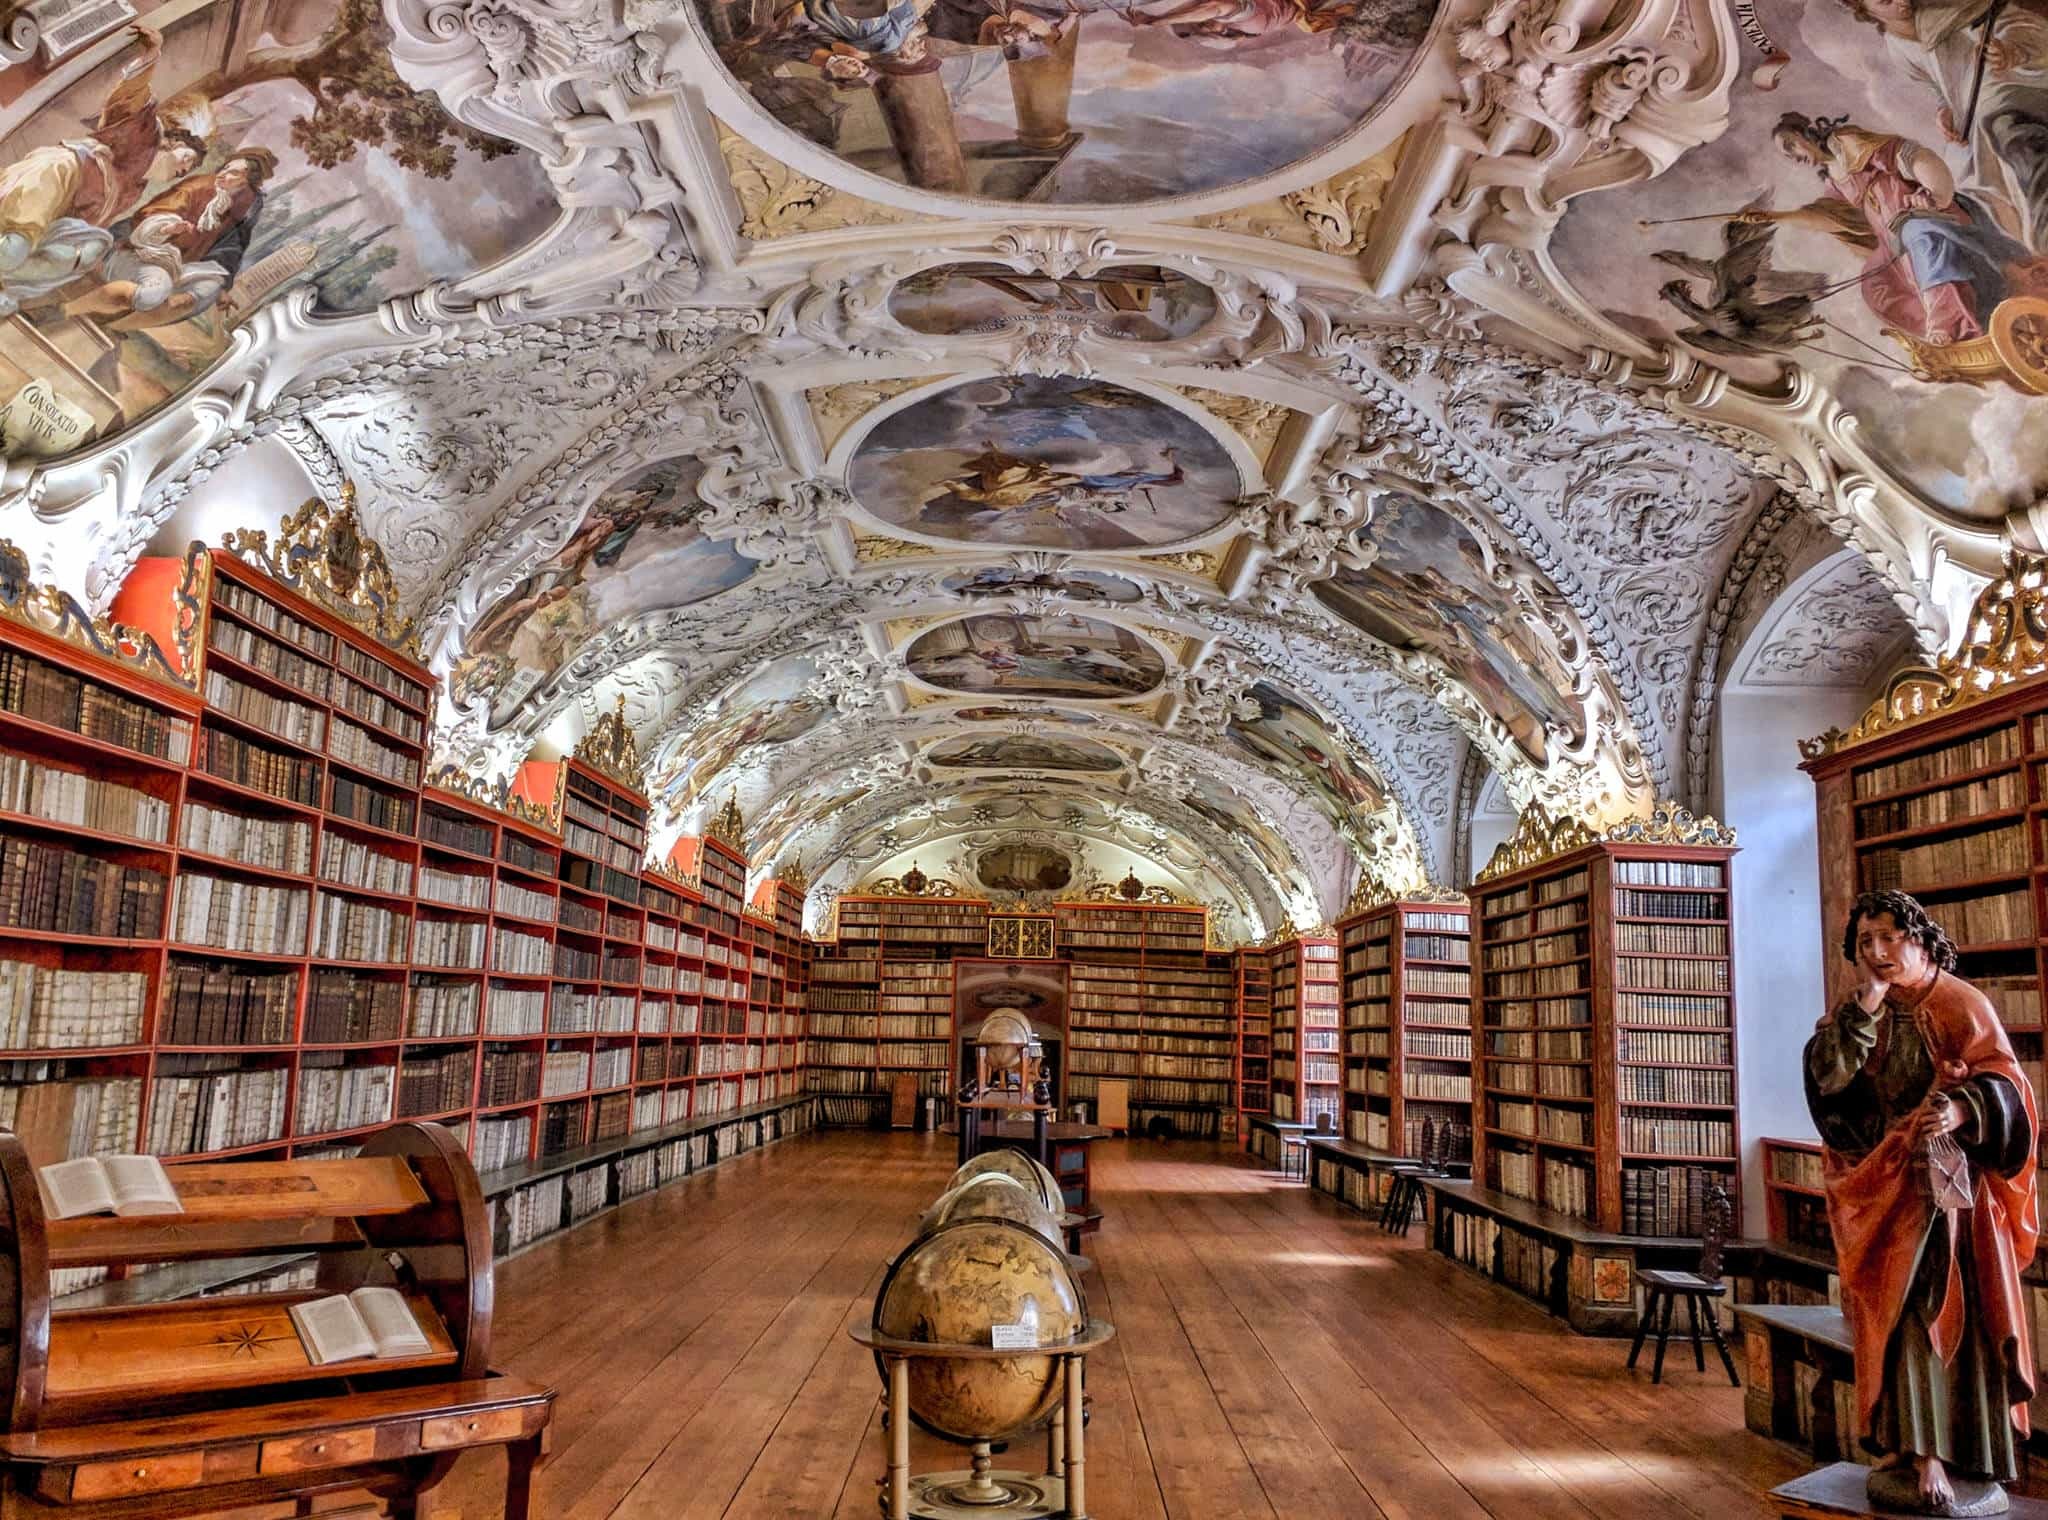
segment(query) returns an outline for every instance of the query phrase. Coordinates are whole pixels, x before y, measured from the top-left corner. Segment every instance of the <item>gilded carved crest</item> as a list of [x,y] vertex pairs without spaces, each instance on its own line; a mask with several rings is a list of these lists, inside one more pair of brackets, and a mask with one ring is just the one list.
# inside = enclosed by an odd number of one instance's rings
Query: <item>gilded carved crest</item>
[[90,615],[76,600],[53,585],[32,583],[27,557],[14,543],[0,538],[0,617],[45,633],[158,680],[190,689],[197,678],[183,673],[194,668],[187,662],[182,668],[175,666],[151,635],[134,628]]
[[2001,573],[1977,595],[1961,646],[1932,667],[1912,666],[1893,674],[1880,695],[1848,730],[1834,728],[1799,744],[1804,759],[1819,759],[1991,697],[2014,684],[2048,672],[2048,559],[2008,548]]
[[348,620],[380,642],[416,660],[420,658],[418,631],[413,619],[403,611],[400,596],[382,548],[360,529],[353,482],[344,482],[339,506],[331,508],[320,497],[310,498],[281,522],[274,546],[263,530],[238,529],[223,538],[221,547]]
[[1649,845],[1735,848],[1738,839],[1735,829],[1705,814],[1696,815],[1675,802],[1659,801],[1644,818],[1621,821],[1599,832],[1575,818],[1552,819],[1540,803],[1532,803],[1522,814],[1515,830],[1497,849],[1474,880],[1483,882],[1514,874],[1545,861],[1600,842]]
[[706,833],[710,837],[728,845],[737,852],[744,854],[745,826],[744,815],[737,802],[736,793],[729,793],[725,805],[706,825]]
[[625,697],[621,694],[613,711],[603,714],[592,728],[573,748],[574,757],[636,791],[644,785],[643,769],[634,735],[625,715]]

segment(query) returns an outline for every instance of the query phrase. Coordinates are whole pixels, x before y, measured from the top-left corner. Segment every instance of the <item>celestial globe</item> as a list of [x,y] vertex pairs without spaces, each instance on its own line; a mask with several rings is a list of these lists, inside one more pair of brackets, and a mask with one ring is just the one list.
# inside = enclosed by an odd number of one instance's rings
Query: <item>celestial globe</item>
[[1030,1189],[1006,1173],[987,1171],[974,1176],[943,1193],[923,1214],[918,1233],[925,1234],[956,1218],[997,1217],[1023,1226],[1057,1243],[1062,1238],[1056,1216],[1044,1205],[1035,1187]]
[[948,1191],[977,1176],[993,1172],[1009,1176],[1023,1185],[1050,1212],[1056,1216],[1065,1210],[1065,1202],[1058,1179],[1032,1156],[1013,1146],[978,1154],[957,1169],[947,1186]]
[[1029,1020],[1020,1014],[1006,1009],[991,1014],[982,1024],[975,1043],[983,1053],[986,1071],[992,1076],[999,1073],[1021,1072],[1026,1055],[1042,1054],[1041,1043]]
[[[1088,1320],[1085,1298],[1062,1249],[1030,1228],[1001,1219],[963,1218],[947,1222],[912,1241],[892,1262],[879,1289],[874,1310],[874,1328],[885,1337],[928,1344],[990,1347],[995,1326],[1034,1325],[1039,1344],[1064,1342],[1084,1331]],[[1064,1392],[1064,1380],[1055,1357],[1022,1353],[1013,1357],[913,1358],[908,1362],[908,1401],[914,1421],[934,1434],[961,1443],[1001,1441],[1045,1422]]]

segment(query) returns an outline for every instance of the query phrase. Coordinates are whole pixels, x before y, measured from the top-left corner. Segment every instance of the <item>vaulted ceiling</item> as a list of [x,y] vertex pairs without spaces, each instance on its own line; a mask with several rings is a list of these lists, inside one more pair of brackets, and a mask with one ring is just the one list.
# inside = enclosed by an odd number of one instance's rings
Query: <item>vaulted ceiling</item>
[[[819,910],[838,892],[908,867],[1037,900],[1137,871],[1247,937],[1333,915],[1360,881],[1397,890],[1464,875],[1461,825],[1491,775],[1509,800],[1617,818],[1660,798],[1707,804],[1717,695],[1741,646],[1749,679],[1859,681],[1908,640],[1931,652],[2048,487],[2048,216],[2026,126],[2048,127],[2048,98],[1998,35],[2029,8],[1945,7],[1940,28],[1898,5],[1695,0],[949,0],[549,4],[537,0],[138,0],[139,23],[63,52],[46,39],[0,70],[0,522],[39,573],[104,609],[130,563],[353,487],[444,680],[440,756],[484,778],[574,739],[623,700],[666,839],[738,797],[759,874],[805,862]],[[1791,584],[1807,623],[1772,603]]]

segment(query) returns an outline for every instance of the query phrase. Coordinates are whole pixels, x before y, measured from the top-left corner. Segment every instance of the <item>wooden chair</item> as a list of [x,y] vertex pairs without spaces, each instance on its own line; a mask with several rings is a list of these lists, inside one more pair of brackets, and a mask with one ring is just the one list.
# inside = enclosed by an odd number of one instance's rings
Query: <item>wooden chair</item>
[[1379,1220],[1380,1228],[1387,1233],[1407,1236],[1415,1208],[1423,1193],[1422,1178],[1446,1176],[1444,1161],[1450,1137],[1449,1121],[1440,1124],[1432,1118],[1424,1118],[1422,1128],[1422,1156],[1416,1163],[1389,1167],[1390,1187]]
[[[552,1410],[553,1390],[489,1370],[493,1280],[488,1216],[473,1167],[456,1139],[438,1124],[399,1123],[370,1137],[357,1159],[184,1165],[170,1168],[185,1211],[178,1215],[47,1220],[34,1172],[19,1138],[0,1131],[0,1267],[11,1289],[0,1298],[0,1387],[9,1398],[6,1434],[0,1436],[0,1520],[63,1514],[87,1520],[163,1520],[292,1499],[308,1515],[315,1495],[363,1489],[409,1520],[464,1449],[503,1444],[509,1452],[505,1516],[527,1520],[532,1473]],[[235,1259],[282,1252],[314,1254],[317,1288],[98,1308],[55,1308],[48,1288],[54,1268]],[[420,1356],[311,1364],[288,1313],[294,1304],[372,1283],[403,1291],[430,1347]]]
[[1633,1370],[1661,1303],[1652,1383],[1660,1382],[1675,1301],[1684,1298],[1697,1370],[1706,1371],[1700,1320],[1704,1312],[1708,1331],[1733,1387],[1741,1384],[1720,1326],[1716,1306],[1727,1290],[1721,1279],[1725,1243],[1732,1224],[1732,1203],[1725,1188],[1716,1183],[1707,1190],[1704,1206],[1704,1226],[1699,1268],[1694,1272],[1653,1269],[1637,1271],[1636,1277],[1646,1291],[1644,1307],[1626,1365]]

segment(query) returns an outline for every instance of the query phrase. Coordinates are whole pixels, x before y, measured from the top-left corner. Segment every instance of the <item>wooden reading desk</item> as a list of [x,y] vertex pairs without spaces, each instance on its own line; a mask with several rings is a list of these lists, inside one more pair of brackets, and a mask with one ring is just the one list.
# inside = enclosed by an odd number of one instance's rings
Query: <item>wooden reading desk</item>
[[[508,1446],[507,1520],[529,1516],[531,1475],[552,1410],[553,1390],[489,1370],[492,1276],[489,1226],[475,1171],[457,1141],[437,1124],[400,1123],[370,1137],[357,1159],[201,1164],[171,1168],[184,1214],[46,1220],[39,1187],[19,1139],[0,1131],[0,1265],[14,1291],[0,1296],[0,1385],[10,1396],[7,1432],[0,1439],[0,1518],[61,1514],[104,1520],[161,1520],[348,1489],[368,1490],[407,1518],[465,1448]],[[233,1259],[285,1251],[314,1255],[316,1288],[100,1308],[53,1309],[48,1278],[54,1268]],[[405,1294],[430,1347],[418,1356],[311,1364],[289,1315],[295,1304],[369,1284],[393,1286]]]

